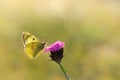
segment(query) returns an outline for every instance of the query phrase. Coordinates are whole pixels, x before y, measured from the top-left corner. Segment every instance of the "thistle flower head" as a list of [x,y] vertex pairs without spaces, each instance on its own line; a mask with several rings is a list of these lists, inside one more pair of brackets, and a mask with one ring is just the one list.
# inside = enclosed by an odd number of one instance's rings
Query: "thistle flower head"
[[45,48],[45,52],[50,52],[51,53],[50,56],[52,60],[58,63],[60,63],[62,58],[63,58],[63,53],[64,49],[63,48],[65,45],[65,43],[60,41],[56,41],[56,42]]

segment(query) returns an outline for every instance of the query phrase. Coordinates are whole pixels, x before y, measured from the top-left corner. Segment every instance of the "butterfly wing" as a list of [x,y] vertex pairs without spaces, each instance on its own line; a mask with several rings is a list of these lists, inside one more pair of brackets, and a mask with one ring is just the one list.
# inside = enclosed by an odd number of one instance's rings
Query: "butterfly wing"
[[33,35],[31,35],[31,34],[27,32],[23,32],[22,35],[22,39],[24,47],[28,44],[32,42],[40,42],[38,38]]
[[38,56],[39,56],[40,52],[42,52],[45,47],[46,43],[47,42],[42,41],[44,42],[40,42],[37,37],[34,37],[36,36],[29,34],[31,33],[25,32],[23,32],[22,35],[22,39],[24,47],[24,51],[27,56],[32,59]]
[[46,43],[43,43],[33,42],[27,45],[26,46],[24,49],[26,55],[31,59],[32,59],[40,55],[40,53],[44,50],[45,46]]

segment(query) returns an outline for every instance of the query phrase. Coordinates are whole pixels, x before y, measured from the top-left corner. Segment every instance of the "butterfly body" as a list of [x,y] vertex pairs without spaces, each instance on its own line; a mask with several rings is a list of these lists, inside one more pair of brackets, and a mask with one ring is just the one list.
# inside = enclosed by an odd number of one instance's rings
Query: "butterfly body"
[[46,43],[45,41],[39,41],[39,39],[33,35],[27,32],[23,32],[22,35],[22,39],[24,47],[24,51],[27,56],[31,59],[33,59],[40,55],[40,53],[44,50]]

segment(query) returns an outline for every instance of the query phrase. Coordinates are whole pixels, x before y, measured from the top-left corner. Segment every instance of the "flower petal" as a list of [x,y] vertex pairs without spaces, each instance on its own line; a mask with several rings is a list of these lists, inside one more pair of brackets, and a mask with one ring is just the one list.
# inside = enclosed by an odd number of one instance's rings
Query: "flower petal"
[[44,52],[50,52],[48,51],[53,52],[54,52],[59,50],[65,46],[65,43],[60,41],[56,41],[56,42],[45,48]]

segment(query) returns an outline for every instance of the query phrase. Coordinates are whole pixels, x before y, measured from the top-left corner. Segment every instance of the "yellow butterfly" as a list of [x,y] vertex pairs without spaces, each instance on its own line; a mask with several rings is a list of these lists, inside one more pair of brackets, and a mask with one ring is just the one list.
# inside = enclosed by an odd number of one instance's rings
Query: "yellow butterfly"
[[24,47],[24,51],[27,56],[31,59],[33,59],[40,55],[40,54],[44,49],[46,45],[46,42],[44,41],[40,42],[38,38],[31,34],[27,32],[23,32],[22,35],[22,39]]

